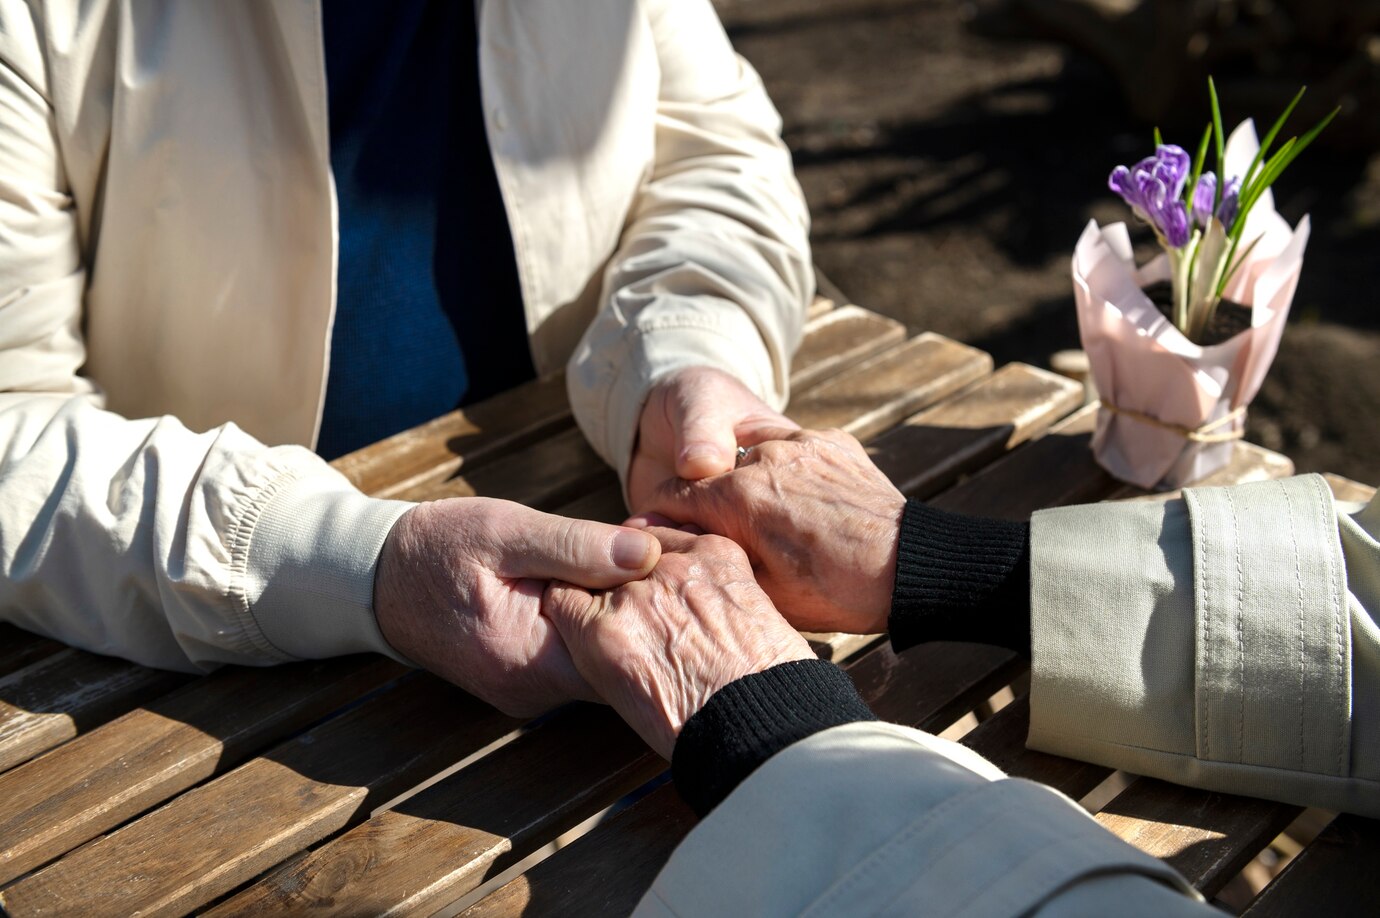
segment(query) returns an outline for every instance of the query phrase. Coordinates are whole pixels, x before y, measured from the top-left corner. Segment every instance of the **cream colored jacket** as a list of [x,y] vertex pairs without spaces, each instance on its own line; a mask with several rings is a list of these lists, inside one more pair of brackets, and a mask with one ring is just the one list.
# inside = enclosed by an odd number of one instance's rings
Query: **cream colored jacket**
[[[1364,508],[1336,504],[1320,476],[1303,476],[1282,481],[1186,491],[1183,499],[1063,508],[1037,513],[1032,522],[1032,674],[1030,747],[1193,786],[1380,817],[1380,498]],[[783,750],[750,776],[685,839],[638,908],[644,916],[792,915],[849,916],[1103,916],[1217,915],[1167,866],[1113,837],[1063,795],[1037,784],[1009,778],[967,748],[892,724],[857,723],[825,731]]]
[[[383,539],[406,504],[366,499],[312,454],[327,377],[337,245],[319,4],[310,0],[250,0],[222,3],[0,0],[0,618],[94,651],[181,670],[386,649],[370,610],[373,570]],[[512,230],[534,364],[543,373],[566,367],[574,415],[601,456],[625,472],[642,401],[652,381],[682,366],[707,365],[730,371],[775,406],[787,398],[787,370],[812,290],[806,212],[772,108],[754,72],[734,55],[707,0],[483,0],[479,5],[480,68],[491,147]]]

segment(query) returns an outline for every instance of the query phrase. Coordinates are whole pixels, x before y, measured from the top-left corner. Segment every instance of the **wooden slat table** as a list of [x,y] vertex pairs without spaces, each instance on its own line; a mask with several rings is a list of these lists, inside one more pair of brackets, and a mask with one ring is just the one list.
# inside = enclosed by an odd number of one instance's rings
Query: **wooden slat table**
[[[232,668],[195,680],[73,650],[0,625],[0,904],[10,915],[252,915],[301,911],[323,914],[620,914],[629,911],[694,819],[665,781],[666,768],[608,708],[576,704],[526,723],[499,714],[453,687],[379,658],[350,658],[256,670]],[[1151,499],[1108,478],[1087,449],[1094,416],[1077,384],[1023,364],[995,368],[988,355],[931,333],[908,338],[902,325],[861,308],[817,303],[793,369],[792,417],[805,426],[844,428],[865,441],[876,462],[904,491],[953,510],[1021,519],[1040,507],[1103,499]],[[536,381],[341,458],[335,465],[370,494],[416,499],[476,495],[506,498],[572,515],[617,522],[624,513],[617,482],[580,437],[569,414],[561,376]],[[1210,895],[1266,845],[1298,809],[1134,779],[1095,815],[1108,828],[1172,862]],[[939,732],[1021,677],[1025,664],[1007,651],[973,645],[926,645],[898,656],[877,636],[810,635],[817,652],[842,664],[881,717]],[[1341,816],[1259,897],[1250,914],[1296,914],[1299,902],[1329,902],[1328,914],[1357,903],[1353,864],[1380,851],[1380,835],[1368,821]],[[1083,798],[1111,776],[1111,770],[1025,750],[1028,704],[1021,696],[962,738],[1004,768]],[[637,802],[612,811],[593,830],[480,899],[483,884],[641,788]],[[1285,458],[1243,443],[1214,483],[1277,477],[1292,471]],[[1366,499],[1366,486],[1331,478],[1339,498]]]

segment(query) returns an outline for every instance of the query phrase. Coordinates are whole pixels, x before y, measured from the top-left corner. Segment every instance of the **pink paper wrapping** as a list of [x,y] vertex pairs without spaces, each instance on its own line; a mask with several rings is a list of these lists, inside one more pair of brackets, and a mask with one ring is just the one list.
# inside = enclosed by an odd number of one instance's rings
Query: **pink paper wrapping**
[[[1306,216],[1293,231],[1275,211],[1268,191],[1250,213],[1242,244],[1262,237],[1225,292],[1227,298],[1252,308],[1252,327],[1217,346],[1201,347],[1190,342],[1145,295],[1141,287],[1170,277],[1167,257],[1161,255],[1137,270],[1128,233],[1124,223],[1101,228],[1092,220],[1077,243],[1072,268],[1081,340],[1101,398],[1124,411],[1131,410],[1191,431],[1222,418],[1253,400],[1276,353],[1297,284],[1310,229]],[[1099,412],[1092,445],[1096,460],[1115,477],[1147,489],[1167,490],[1182,487],[1215,471],[1230,460],[1234,443],[1196,443],[1180,433],[1104,407]],[[1248,121],[1234,131],[1228,147],[1228,175],[1243,174],[1256,150],[1254,129]],[[1220,434],[1245,427],[1243,416],[1212,430]]]

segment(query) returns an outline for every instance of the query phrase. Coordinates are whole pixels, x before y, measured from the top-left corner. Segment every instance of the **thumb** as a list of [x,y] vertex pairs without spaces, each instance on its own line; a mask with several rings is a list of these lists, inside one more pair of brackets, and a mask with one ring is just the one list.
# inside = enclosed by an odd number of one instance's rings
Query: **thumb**
[[709,477],[731,471],[735,464],[737,444],[734,420],[722,409],[720,401],[705,393],[688,394],[672,408],[675,436],[675,472],[681,478],[695,480]]
[[655,566],[660,556],[660,544],[654,536],[634,528],[568,518],[529,509],[518,505],[505,519],[502,530],[492,533],[499,550],[494,572],[504,579],[559,579],[590,589],[605,589],[645,577]]

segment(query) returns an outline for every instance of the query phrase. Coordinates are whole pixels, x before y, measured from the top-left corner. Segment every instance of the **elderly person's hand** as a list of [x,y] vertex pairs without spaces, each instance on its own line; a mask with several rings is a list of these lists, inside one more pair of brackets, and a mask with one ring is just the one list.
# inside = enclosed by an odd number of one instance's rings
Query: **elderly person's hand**
[[807,643],[780,615],[758,585],[742,549],[718,536],[698,536],[673,529],[653,528],[662,546],[661,559],[649,577],[609,591],[593,593],[570,584],[554,583],[548,588],[543,612],[559,631],[581,676],[659,753],[669,759],[681,727],[720,689],[739,678],[790,661],[815,659]]
[[601,590],[643,577],[657,564],[661,547],[655,538],[639,530],[548,515],[513,502],[479,498],[462,498],[419,504],[400,518],[383,545],[375,579],[375,611],[382,633],[392,647],[418,664],[514,716],[531,716],[573,699],[598,700],[598,696],[580,676],[555,629],[541,613],[542,597],[550,579],[557,578]]
[[733,472],[700,481],[675,480],[664,483],[643,505],[650,513],[631,520],[629,524],[690,523],[744,546],[764,590],[793,625],[807,631],[885,632],[895,576],[898,533],[906,499],[873,463],[857,440],[842,431],[758,430],[774,438],[756,445]]
[[676,478],[696,480],[727,472],[734,467],[737,446],[757,443],[764,430],[797,429],[797,425],[765,404],[740,381],[721,371],[703,366],[680,370],[657,382],[645,402],[640,419],[638,438],[627,479],[630,508],[638,512],[661,484]]

